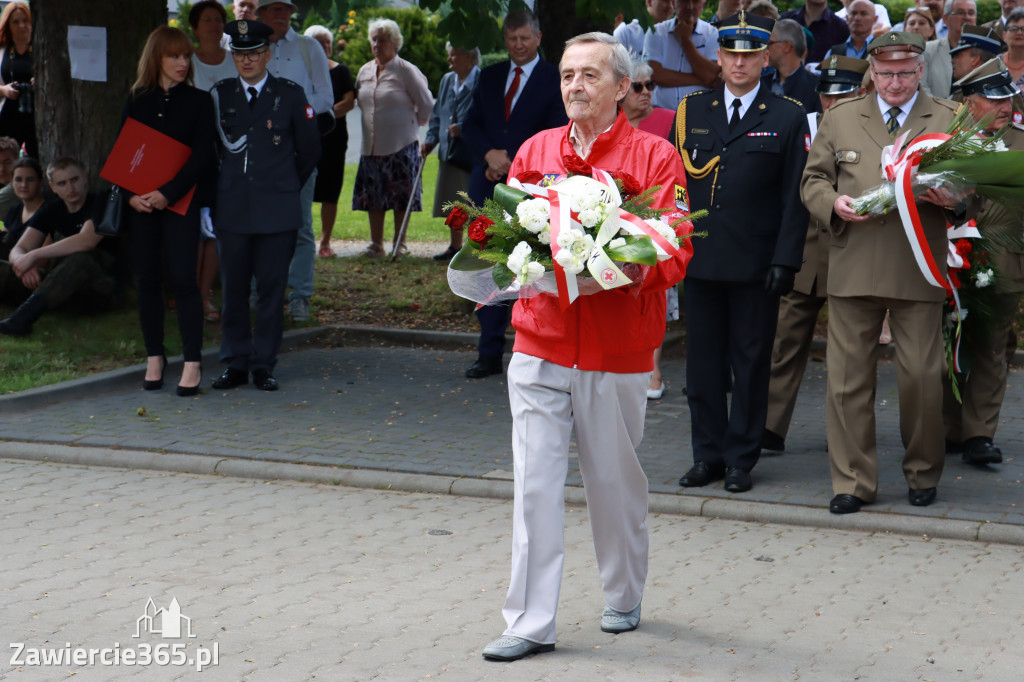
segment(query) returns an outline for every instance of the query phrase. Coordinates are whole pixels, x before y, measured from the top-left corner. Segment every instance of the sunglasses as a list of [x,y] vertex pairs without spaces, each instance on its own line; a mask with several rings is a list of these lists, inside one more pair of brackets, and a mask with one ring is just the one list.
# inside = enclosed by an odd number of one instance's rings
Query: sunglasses
[[652,80],[644,82],[632,82],[631,85],[633,91],[638,94],[642,92],[645,87],[649,92],[653,92],[656,86],[655,82]]

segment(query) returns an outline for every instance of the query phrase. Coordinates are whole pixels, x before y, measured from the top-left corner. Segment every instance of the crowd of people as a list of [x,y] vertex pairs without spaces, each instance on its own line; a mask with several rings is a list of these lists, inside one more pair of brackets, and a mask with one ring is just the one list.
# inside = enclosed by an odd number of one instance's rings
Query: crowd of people
[[[548,184],[585,168],[659,187],[652,200],[671,219],[702,210],[701,235],[652,268],[629,296],[616,289],[580,297],[568,310],[550,295],[479,307],[479,355],[465,376],[477,379],[505,373],[505,332],[510,320],[517,332],[508,372],[515,481],[512,576],[503,612],[508,629],[482,651],[485,658],[506,661],[553,650],[562,554],[562,495],[571,439],[575,434],[605,598],[601,629],[618,634],[638,627],[647,561],[647,481],[637,458],[647,400],[662,398],[665,387],[658,362],[667,320],[679,318],[678,284],[685,283],[686,383],[694,462],[678,482],[689,489],[720,482],[731,494],[749,491],[762,452],[782,453],[820,310],[828,305],[827,439],[836,514],[856,513],[879,494],[874,408],[878,343],[892,325],[908,503],[920,507],[934,503],[948,452],[985,468],[1003,460],[994,440],[1007,376],[1006,347],[1024,287],[1023,210],[932,186],[915,199],[918,241],[912,244],[898,215],[862,215],[853,199],[879,182],[882,149],[904,134],[943,133],[962,106],[1010,149],[1023,149],[1024,7],[1002,0],[1000,18],[978,27],[975,0],[920,0],[894,29],[882,4],[851,0],[836,14],[821,0],[781,14],[769,0],[723,0],[711,21],[703,21],[704,0],[646,0],[653,28],[623,20],[612,34],[588,33],[568,40],[558,66],[540,57],[541,27],[532,11],[514,10],[501,23],[508,59],[481,69],[480,50],[446,46],[450,68],[434,97],[421,70],[399,56],[405,39],[395,21],[376,19],[367,26],[373,57],[353,75],[332,57],[331,31],[317,26],[298,36],[290,24],[295,6],[285,0],[236,0],[232,23],[218,1],[202,0],[187,17],[199,43],[165,25],[149,35],[121,121],[143,124],[190,148],[188,159],[162,186],[124,192],[125,223],[147,356],[143,388],[158,391],[164,380],[164,277],[173,291],[185,361],[176,392],[185,397],[198,393],[203,319],[222,321],[221,373],[211,384],[221,391],[252,382],[262,391],[278,389],[274,371],[286,308],[296,321],[308,318],[316,256],[331,257],[330,238],[343,179],[346,112],[361,109],[362,147],[351,208],[368,214],[371,259],[385,256],[384,223],[389,210],[395,219],[390,253],[404,253],[407,213],[421,210],[423,159],[436,149],[440,159],[433,214],[463,190],[479,206],[505,181],[538,171]],[[70,303],[102,309],[117,300],[117,240],[106,235],[109,200],[87,189],[82,162],[64,157],[47,164],[44,177],[57,199],[43,201],[43,166],[34,158],[35,134],[10,111],[32,91],[29,6],[15,1],[0,16],[0,214],[5,217],[0,297],[19,306],[0,325],[0,334],[25,335],[45,311]],[[946,292],[922,275],[921,259],[945,273],[949,229],[971,221],[1004,237],[997,253],[996,320],[952,400],[941,331]],[[464,245],[460,226],[452,225],[450,245],[434,259],[449,261]],[[312,203],[323,205],[320,247],[313,236]],[[219,311],[209,295],[218,269],[224,297]]]

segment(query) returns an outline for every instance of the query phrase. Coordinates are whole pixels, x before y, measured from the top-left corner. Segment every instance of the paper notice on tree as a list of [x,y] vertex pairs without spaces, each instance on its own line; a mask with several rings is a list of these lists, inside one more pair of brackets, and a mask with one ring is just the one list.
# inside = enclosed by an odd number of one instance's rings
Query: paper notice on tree
[[107,35],[105,27],[80,26],[68,26],[68,48],[72,78],[89,81],[107,82]]

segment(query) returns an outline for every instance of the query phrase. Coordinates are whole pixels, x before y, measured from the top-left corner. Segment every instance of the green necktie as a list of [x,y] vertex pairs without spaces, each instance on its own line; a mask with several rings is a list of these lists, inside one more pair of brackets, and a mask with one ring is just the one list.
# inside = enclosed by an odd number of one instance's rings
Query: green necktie
[[901,111],[900,107],[892,107],[887,111],[888,117],[886,124],[886,128],[891,138],[895,138],[899,125],[898,116]]

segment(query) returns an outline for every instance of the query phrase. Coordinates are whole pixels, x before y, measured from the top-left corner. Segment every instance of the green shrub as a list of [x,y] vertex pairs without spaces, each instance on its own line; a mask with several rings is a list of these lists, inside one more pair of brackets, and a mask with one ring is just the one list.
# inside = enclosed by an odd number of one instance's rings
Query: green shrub
[[435,14],[428,14],[419,8],[403,9],[386,9],[382,8],[357,12],[352,23],[342,27],[338,33],[338,38],[344,40],[344,48],[337,57],[352,69],[353,76],[365,64],[373,59],[367,32],[369,21],[378,18],[392,19],[399,25],[404,43],[398,55],[419,68],[427,78],[431,91],[437,93],[440,80],[448,68],[444,39],[438,36],[436,28],[440,18]]

